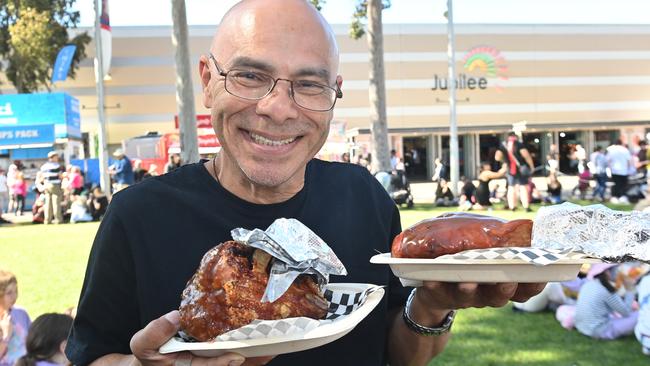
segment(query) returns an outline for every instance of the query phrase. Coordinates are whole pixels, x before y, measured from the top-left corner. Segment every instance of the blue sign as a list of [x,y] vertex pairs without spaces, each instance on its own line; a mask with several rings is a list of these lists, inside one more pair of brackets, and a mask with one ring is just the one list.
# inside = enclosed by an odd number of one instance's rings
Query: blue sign
[[37,94],[6,94],[0,95],[0,127],[9,126],[55,125],[55,138],[81,137],[80,122],[79,103],[77,99],[65,93],[41,93]]
[[53,70],[52,79],[52,83],[58,81],[62,81],[66,80],[76,49],[76,45],[65,45],[59,52],[57,56]]
[[29,126],[0,126],[0,148],[15,148],[19,145],[22,147],[30,147],[24,145],[32,145],[53,144],[55,140],[54,125],[33,125]]
[[90,183],[100,185],[100,177],[99,160],[96,158],[92,159],[70,159],[70,165],[79,166],[84,173],[85,177],[85,182],[86,184]]
[[65,95],[65,104],[67,133],[68,137],[81,137],[80,121],[80,117],[79,100],[67,94],[63,94]]

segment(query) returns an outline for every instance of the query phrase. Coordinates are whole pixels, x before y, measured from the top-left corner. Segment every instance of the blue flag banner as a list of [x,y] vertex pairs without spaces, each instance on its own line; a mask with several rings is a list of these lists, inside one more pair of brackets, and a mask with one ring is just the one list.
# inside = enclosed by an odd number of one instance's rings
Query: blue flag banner
[[65,81],[67,77],[73,58],[76,49],[76,45],[65,45],[59,52],[53,69],[52,80],[53,83],[57,81]]

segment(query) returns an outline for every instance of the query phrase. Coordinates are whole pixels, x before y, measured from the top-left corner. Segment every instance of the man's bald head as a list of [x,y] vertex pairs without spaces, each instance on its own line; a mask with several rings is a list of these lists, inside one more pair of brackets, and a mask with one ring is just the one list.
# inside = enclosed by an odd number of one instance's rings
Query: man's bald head
[[[225,55],[236,54],[238,48],[243,54],[249,50],[240,48],[249,46],[254,43],[241,42],[242,37],[251,40],[261,42],[265,38],[274,38],[281,48],[283,39],[289,42],[297,35],[311,44],[312,51],[319,52],[327,56],[333,67],[332,73],[336,74],[338,70],[339,53],[334,34],[330,26],[313,5],[306,0],[243,0],[231,8],[224,16],[212,41],[211,51],[218,57]],[[292,57],[288,53],[286,57]]]
[[328,24],[307,0],[244,0],[231,9],[224,17],[214,38],[209,55],[201,57],[199,68],[203,89],[203,105],[211,110],[212,124],[222,147],[219,157],[219,180],[234,193],[258,203],[271,203],[284,201],[302,189],[307,165],[326,142],[336,100],[340,98],[342,79],[338,74],[338,51],[333,33]]

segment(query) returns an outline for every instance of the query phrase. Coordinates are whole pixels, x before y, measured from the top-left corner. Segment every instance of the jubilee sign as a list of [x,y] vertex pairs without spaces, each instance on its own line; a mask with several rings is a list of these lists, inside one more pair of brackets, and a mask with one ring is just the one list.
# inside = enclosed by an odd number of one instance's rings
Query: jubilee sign
[[[456,89],[463,90],[484,90],[493,85],[498,92],[503,90],[502,83],[508,79],[507,75],[508,69],[506,62],[500,52],[496,48],[488,46],[476,46],[468,51],[462,60],[464,72],[459,73],[456,77],[455,84]],[[434,84],[431,90],[446,90],[448,87],[448,79],[435,74],[434,77]]]

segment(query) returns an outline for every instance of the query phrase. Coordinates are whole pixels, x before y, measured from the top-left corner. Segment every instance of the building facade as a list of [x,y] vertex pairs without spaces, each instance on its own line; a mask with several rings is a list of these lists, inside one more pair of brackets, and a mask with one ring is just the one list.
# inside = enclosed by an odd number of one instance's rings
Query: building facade
[[[479,162],[491,160],[505,133],[513,129],[519,132],[534,158],[536,165],[543,166],[551,145],[557,146],[562,170],[569,173],[573,170],[572,156],[578,143],[590,152],[596,146],[607,146],[620,137],[632,147],[650,132],[650,25],[460,25],[456,25],[457,115],[459,134],[461,174],[475,176]],[[437,24],[385,24],[384,30],[387,112],[391,146],[409,163],[409,175],[415,179],[429,179],[435,158],[447,159],[449,148],[449,124],[446,26]],[[109,80],[105,82],[107,131],[109,146],[116,147],[125,139],[154,131],[165,133],[175,131],[174,117],[177,113],[175,90],[174,51],[171,40],[172,27],[113,27],[112,58]],[[368,47],[365,39],[353,40],[347,36],[347,25],[334,25],[340,48],[344,98],[337,103],[334,116],[336,131],[344,131],[344,143],[338,135],[336,144],[358,156],[369,151]],[[55,90],[68,93],[80,101],[81,128],[86,134],[90,152],[97,129],[96,93],[92,58],[84,61],[76,79],[58,83]],[[190,31],[190,49],[196,69],[194,87],[197,114],[210,113],[201,105],[201,89],[198,76],[198,57],[207,52],[216,26],[191,26]],[[4,79],[2,93],[13,93]]]

